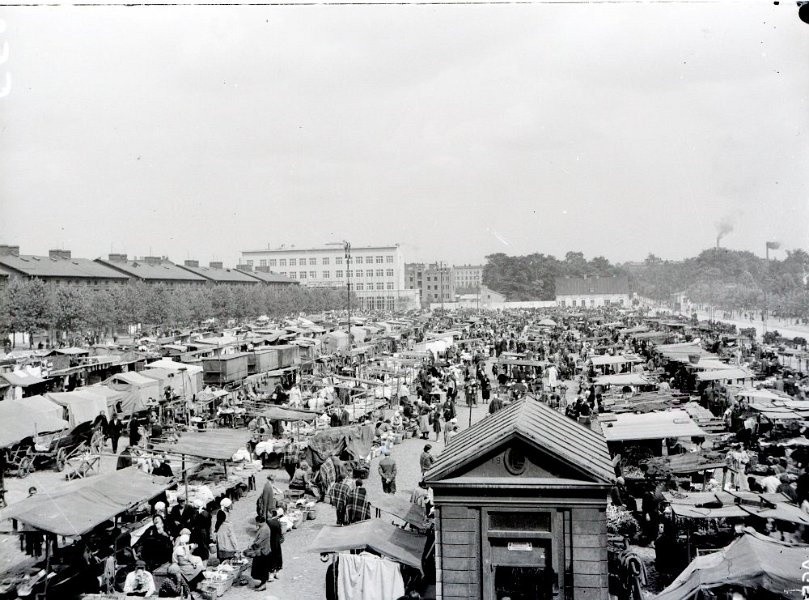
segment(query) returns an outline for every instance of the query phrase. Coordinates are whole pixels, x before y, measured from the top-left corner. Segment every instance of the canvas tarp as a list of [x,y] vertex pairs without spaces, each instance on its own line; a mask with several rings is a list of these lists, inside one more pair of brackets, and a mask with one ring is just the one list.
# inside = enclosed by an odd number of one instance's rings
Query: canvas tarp
[[163,369],[175,373],[175,381],[172,385],[176,394],[183,394],[183,382],[185,385],[185,394],[189,398],[200,391],[203,387],[203,368],[198,365],[186,364],[165,358],[155,362],[149,363],[146,367]]
[[332,354],[338,351],[343,351],[348,349],[349,345],[348,335],[342,331],[333,331],[326,334],[321,338],[323,353]]
[[[129,396],[127,393],[112,389],[102,384],[98,384],[88,387],[93,392],[102,395],[106,398],[108,413],[111,414],[118,412],[128,414],[134,411],[127,403]],[[142,410],[143,407],[133,409],[136,410]]]
[[80,388],[70,392],[50,392],[45,395],[56,403],[67,408],[67,414],[71,427],[75,427],[83,423],[92,421],[102,412],[109,416],[106,397],[98,392],[93,392],[91,388]]
[[635,386],[651,385],[651,383],[647,378],[640,374],[636,373],[627,373],[625,374],[607,375],[596,377],[595,382],[596,385]]
[[160,451],[176,454],[180,454],[216,460],[230,460],[237,451],[244,447],[251,437],[250,433],[245,430],[219,429],[201,432],[185,432],[176,444],[160,444],[155,447]]
[[789,545],[753,532],[748,529],[742,536],[720,551],[698,557],[664,590],[657,596],[655,600],[695,600],[701,596],[700,591],[735,585],[769,591],[777,598],[800,600],[802,586],[800,565],[809,557],[809,547],[805,545]]
[[259,412],[259,416],[263,417],[269,420],[294,421],[314,421],[319,415],[319,413],[311,411],[296,410],[279,406],[268,406]]
[[427,536],[415,532],[407,531],[378,519],[370,519],[345,526],[324,526],[318,533],[308,550],[314,553],[325,553],[369,549],[395,561],[421,570],[421,561]]
[[121,402],[127,406],[136,407],[145,407],[151,399],[157,401],[160,397],[160,392],[159,383],[153,379],[148,378],[134,372],[127,372],[114,375],[105,381],[104,385],[116,391],[123,392],[126,396]]
[[365,458],[370,454],[374,433],[373,427],[369,425],[350,425],[341,427],[332,427],[318,432],[308,441],[308,453],[311,467],[316,470],[329,456],[337,456],[345,450],[349,452],[354,458]]
[[12,446],[29,437],[33,437],[38,434],[62,431],[71,427],[68,422],[55,416],[51,413],[37,411],[35,407],[27,405],[23,402],[6,402],[0,402],[0,448]]
[[614,415],[600,415],[602,433],[608,442],[640,440],[652,440],[672,438],[706,437],[706,432],[700,429],[685,410],[674,410],[640,414],[634,414],[626,413]]
[[372,506],[380,511],[394,516],[415,527],[424,529],[428,526],[425,511],[422,506],[412,503],[406,497],[384,494],[370,502]]
[[124,469],[100,474],[71,482],[47,493],[41,493],[10,506],[0,513],[0,520],[15,519],[37,529],[63,536],[74,536],[86,533],[98,525],[160,494],[173,483],[171,479],[147,474],[135,466]]
[[41,395],[36,395],[12,400],[10,401],[16,404],[19,404],[34,412],[44,414],[51,418],[64,420],[64,407]]

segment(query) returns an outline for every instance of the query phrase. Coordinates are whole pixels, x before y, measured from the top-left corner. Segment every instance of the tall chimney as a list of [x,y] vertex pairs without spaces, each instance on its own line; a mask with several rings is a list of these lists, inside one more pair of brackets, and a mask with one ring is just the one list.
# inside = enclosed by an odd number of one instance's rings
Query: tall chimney
[[13,245],[0,245],[0,256],[19,256],[19,246]]
[[199,261],[197,260],[185,260],[184,263],[185,266],[190,267],[198,268],[199,266]]
[[71,259],[71,251],[62,249],[53,249],[49,251],[49,257],[53,259],[63,259],[67,260]]

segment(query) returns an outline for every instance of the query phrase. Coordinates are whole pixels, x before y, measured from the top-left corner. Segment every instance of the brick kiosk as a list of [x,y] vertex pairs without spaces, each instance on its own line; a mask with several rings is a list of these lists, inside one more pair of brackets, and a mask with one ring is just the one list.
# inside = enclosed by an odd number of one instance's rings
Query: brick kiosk
[[436,591],[438,600],[470,599],[475,600],[608,600],[606,511],[608,491],[615,474],[603,435],[581,425],[532,398],[525,398],[487,417],[454,438],[424,477],[433,490],[436,509]]

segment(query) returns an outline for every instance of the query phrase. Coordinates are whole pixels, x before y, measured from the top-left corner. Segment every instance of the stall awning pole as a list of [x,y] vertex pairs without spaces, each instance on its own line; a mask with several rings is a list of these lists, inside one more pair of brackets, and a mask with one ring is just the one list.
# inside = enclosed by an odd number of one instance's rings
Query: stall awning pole
[[183,478],[186,502],[188,502],[188,485],[186,465],[186,455],[182,453],[182,462],[181,467],[183,474]]

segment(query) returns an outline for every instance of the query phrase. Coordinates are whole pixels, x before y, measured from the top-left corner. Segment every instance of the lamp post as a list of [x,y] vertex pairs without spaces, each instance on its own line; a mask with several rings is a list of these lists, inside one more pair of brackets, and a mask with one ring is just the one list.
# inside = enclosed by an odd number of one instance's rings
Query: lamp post
[[334,246],[343,246],[344,250],[344,255],[346,263],[347,302],[348,322],[347,327],[349,343],[349,351],[352,346],[351,317],[351,246],[350,242],[343,240],[345,241],[328,243],[325,245]]
[[763,318],[763,334],[767,334],[768,301],[768,291],[767,291],[770,268],[769,253],[770,249],[776,250],[781,247],[779,242],[772,242],[768,241],[765,245],[766,275],[764,290],[764,298],[765,304]]

